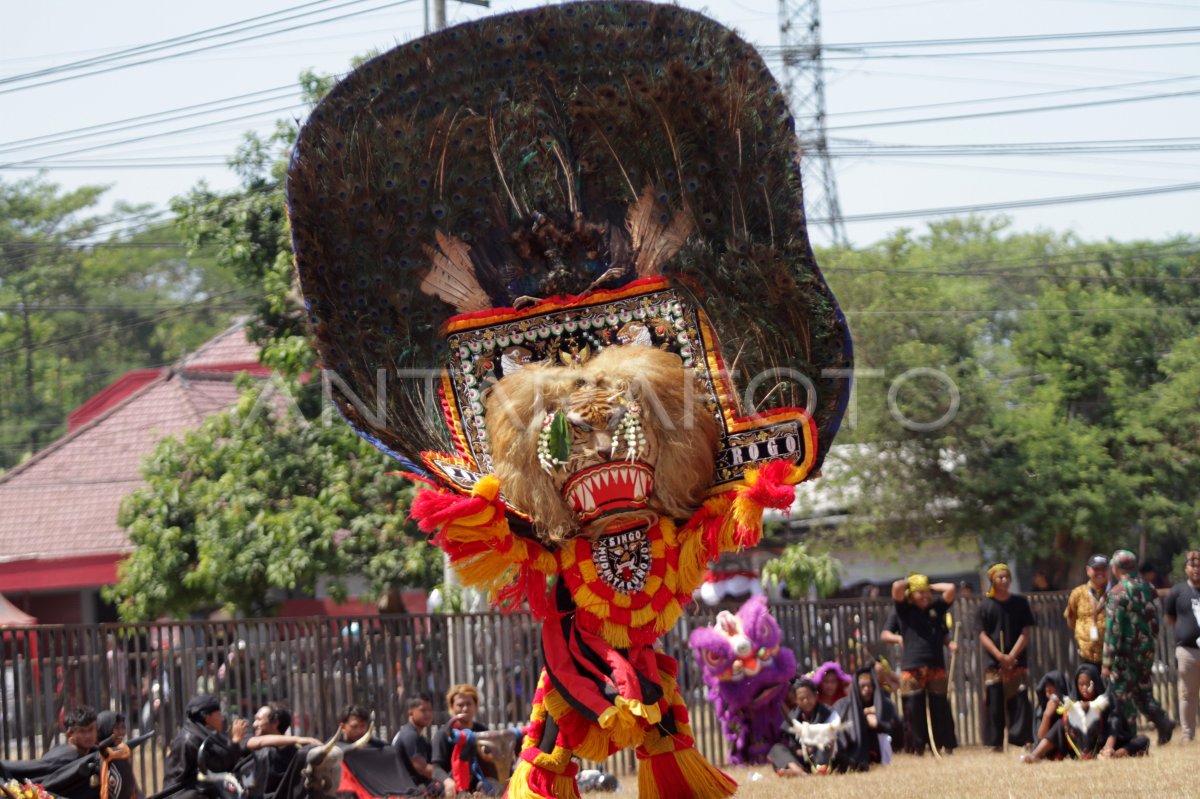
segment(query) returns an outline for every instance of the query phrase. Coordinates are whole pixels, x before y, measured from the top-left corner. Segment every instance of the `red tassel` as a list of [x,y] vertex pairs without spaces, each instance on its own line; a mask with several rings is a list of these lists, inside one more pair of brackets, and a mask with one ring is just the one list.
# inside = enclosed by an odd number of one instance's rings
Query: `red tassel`
[[756,482],[742,491],[742,496],[759,506],[786,509],[790,508],[794,500],[795,490],[794,486],[783,482],[788,477],[794,465],[788,461],[778,460],[769,462],[760,468]]
[[462,754],[467,738],[465,733],[460,732],[453,748],[451,759],[451,771],[457,790],[461,792],[470,791],[471,774],[470,763]]
[[410,517],[417,522],[420,529],[427,534],[433,532],[452,519],[481,512],[488,504],[487,500],[480,497],[465,497],[445,491],[425,489],[418,492],[411,506]]

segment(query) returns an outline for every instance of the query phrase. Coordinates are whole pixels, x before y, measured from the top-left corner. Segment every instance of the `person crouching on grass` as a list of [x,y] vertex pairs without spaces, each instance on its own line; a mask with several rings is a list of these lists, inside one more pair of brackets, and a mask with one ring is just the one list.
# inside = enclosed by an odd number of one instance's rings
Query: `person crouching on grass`
[[784,732],[782,741],[773,745],[768,754],[768,759],[780,777],[788,777],[805,776],[811,772],[811,765],[803,750],[804,744],[795,737],[792,726],[794,722],[817,724],[827,724],[832,718],[832,709],[818,700],[818,690],[815,683],[809,678],[801,678],[793,684],[792,694],[794,706],[786,715],[783,727]]

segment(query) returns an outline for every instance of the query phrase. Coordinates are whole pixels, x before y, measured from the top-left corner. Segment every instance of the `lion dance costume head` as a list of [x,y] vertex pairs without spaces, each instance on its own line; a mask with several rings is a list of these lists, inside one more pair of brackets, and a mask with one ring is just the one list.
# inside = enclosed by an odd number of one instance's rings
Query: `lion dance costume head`
[[713,626],[694,629],[689,638],[689,643],[702,670],[704,680],[729,746],[729,761],[735,764],[765,763],[771,747],[781,739],[784,720],[784,700],[796,673],[795,654],[782,644],[781,630],[763,597],[752,597],[734,614],[724,610],[719,613]]
[[358,432],[430,485],[417,496],[411,514],[446,552],[463,583],[486,591],[501,608],[528,604],[543,624],[544,661],[527,740],[508,792],[519,797],[578,796],[572,755],[597,761],[632,746],[640,757],[639,794],[650,797],[726,797],[736,785],[695,750],[672,659],[654,650],[654,642],[677,622],[712,558],[759,541],[763,508],[790,508],[796,484],[817,471],[844,414],[852,355],[845,321],[816,266],[805,230],[797,144],[786,102],[758,54],[729,30],[690,10],[639,2],[581,2],[494,17],[412,41],[359,66],[317,106],[303,128],[289,169],[288,194],[298,272],[316,342],[340,412]]

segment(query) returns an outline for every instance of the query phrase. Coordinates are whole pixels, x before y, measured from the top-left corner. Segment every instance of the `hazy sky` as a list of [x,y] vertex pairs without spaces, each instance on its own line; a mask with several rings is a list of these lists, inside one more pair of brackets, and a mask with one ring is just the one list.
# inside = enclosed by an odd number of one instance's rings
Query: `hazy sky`
[[[826,0],[823,4],[828,132],[842,210],[852,244],[864,246],[902,225],[922,229],[928,217],[858,220],[864,215],[1147,189],[1200,182],[1200,2],[1188,0]],[[245,129],[269,130],[274,120],[303,115],[294,84],[302,69],[342,74],[353,55],[393,46],[423,33],[423,1],[356,0],[171,3],[128,0],[106,2],[7,0],[0,32],[0,180],[17,181],[45,165],[49,179],[69,187],[87,183],[112,184],[109,199],[162,205],[203,178],[216,187],[233,187],[236,178],[218,164],[231,154]],[[1197,231],[1200,191],[1191,191],[1008,210],[1020,229],[1073,230],[1085,239],[1154,239]],[[777,0],[702,2],[680,3],[706,12],[763,48],[778,76],[779,6]],[[946,154],[950,146],[1065,142],[1116,142],[1128,152],[1056,152],[1048,155]],[[884,47],[881,42],[1158,29],[1186,29],[1166,34]],[[449,0],[450,23],[543,3],[494,0],[490,10]],[[34,73],[152,43],[139,56],[94,65],[83,71],[110,70],[67,81],[81,69]],[[891,158],[872,145],[922,145],[920,154]],[[1082,103],[1092,105],[1033,113],[992,113]],[[210,38],[186,44],[165,41],[202,32]],[[1167,94],[1171,97],[1116,103],[1112,99]],[[263,25],[230,35],[234,23]],[[119,69],[110,67],[136,60],[150,63]],[[828,234],[818,227],[813,238],[823,244]]]

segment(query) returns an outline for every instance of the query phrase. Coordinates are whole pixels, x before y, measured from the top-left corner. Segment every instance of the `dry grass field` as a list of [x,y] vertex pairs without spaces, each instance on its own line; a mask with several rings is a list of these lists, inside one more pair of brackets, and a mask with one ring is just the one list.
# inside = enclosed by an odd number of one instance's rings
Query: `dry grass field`
[[[891,766],[864,773],[782,780],[765,767],[730,767],[725,770],[739,782],[738,799],[848,799],[1032,799],[1047,797],[1055,799],[1099,799],[1148,795],[1177,798],[1200,797],[1200,745],[1170,745],[1161,749],[1153,747],[1147,758],[1081,762],[1077,761],[1049,762],[1027,765],[1018,761],[1017,752],[1002,756],[979,748],[964,748],[939,762],[929,757],[897,756]],[[636,778],[622,778],[623,795],[636,795]],[[598,798],[605,794],[586,794]]]

